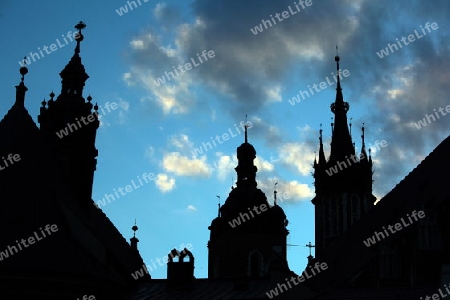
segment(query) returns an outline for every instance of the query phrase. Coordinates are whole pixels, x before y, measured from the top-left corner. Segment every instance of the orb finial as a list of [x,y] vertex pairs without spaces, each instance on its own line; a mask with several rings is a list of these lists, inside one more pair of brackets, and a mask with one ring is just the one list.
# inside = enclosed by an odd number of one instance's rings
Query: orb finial
[[132,226],[132,230],[134,231],[134,236],[132,237],[135,237],[136,232],[138,229],[137,225],[136,224],[136,218],[135,220],[135,224],[136,225]]
[[21,79],[22,83],[24,81],[24,77],[28,72],[28,70],[26,66],[27,60],[26,62],[26,58],[25,56],[23,60],[22,67],[20,69],[20,74],[22,75]]

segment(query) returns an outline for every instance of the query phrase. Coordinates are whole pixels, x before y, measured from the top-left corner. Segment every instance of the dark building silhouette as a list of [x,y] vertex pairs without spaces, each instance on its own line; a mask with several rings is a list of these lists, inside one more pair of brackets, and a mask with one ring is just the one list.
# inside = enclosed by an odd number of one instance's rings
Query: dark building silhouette
[[344,101],[340,81],[339,56],[336,55],[335,60],[337,64],[337,75],[336,101],[330,105],[334,116],[334,121],[332,125],[331,151],[328,161],[325,157],[322,136],[322,128],[320,132],[319,160],[314,162],[315,196],[312,202],[315,206],[315,231],[316,257],[320,258],[322,254],[330,243],[344,234],[351,226],[359,221],[373,206],[376,199],[372,192],[372,161],[369,148],[369,156],[367,155],[364,138],[364,126],[362,130],[362,145],[360,155],[356,153],[347,121],[347,113],[350,107],[348,103]]
[[[81,61],[80,52],[84,22],[76,25],[79,33],[74,55],[60,74],[62,81],[61,93],[57,96],[52,92],[48,101],[44,100],[38,117],[39,129],[25,108],[25,76],[28,71],[25,65],[20,70],[22,77],[16,88],[16,101],[0,122],[0,155],[2,162],[0,173],[0,299],[26,299],[39,296],[46,299],[77,299],[89,294],[101,299],[125,299],[134,300],[157,299],[307,299],[418,299],[445,290],[444,284],[450,285],[450,245],[449,241],[450,219],[450,192],[446,187],[449,178],[442,173],[450,168],[450,137],[446,138],[439,146],[376,205],[372,190],[372,158],[366,152],[363,127],[361,154],[356,153],[347,119],[348,103],[344,101],[341,85],[338,79],[336,99],[331,108],[333,114],[331,152],[327,161],[324,151],[321,128],[319,140],[319,159],[314,161],[315,196],[312,201],[315,206],[316,257],[310,254],[304,276],[320,263],[326,267],[303,280],[289,268],[286,256],[287,218],[283,210],[276,202],[270,206],[264,193],[257,186],[256,150],[249,142],[246,127],[244,143],[237,148],[237,181],[215,219],[211,221],[208,245],[208,278],[198,279],[194,278],[195,256],[187,249],[170,251],[167,264],[167,279],[152,279],[139,253],[136,234],[127,242],[91,198],[93,179],[98,153],[94,143],[98,126],[98,106],[91,103],[93,97],[83,97],[83,89],[88,76]],[[390,234],[386,228],[412,216],[414,212],[423,211],[425,216]],[[339,71],[339,57],[335,56],[337,67]],[[138,229],[135,223],[132,229],[135,233]],[[372,238],[373,244],[367,244],[368,238]],[[141,276],[132,277],[139,270]],[[63,128],[68,134],[61,135]]]
[[[80,22],[76,27],[79,31],[75,53],[60,75],[62,79],[62,89],[58,97],[52,92],[48,101],[43,101],[39,117],[40,129],[34,122],[25,107],[25,94],[27,90],[24,77],[28,70],[24,65],[20,70],[22,78],[16,89],[16,102],[0,122],[0,157],[13,157],[20,158],[0,171],[0,252],[0,299],[26,299],[38,296],[47,299],[76,299],[85,295],[94,295],[98,299],[123,299],[130,288],[140,281],[151,279],[147,274],[136,281],[129,275],[141,267],[143,262],[136,248],[131,247],[103,212],[95,206],[91,196],[96,160],[95,136],[99,123],[96,113],[97,107],[92,105],[90,95],[85,102],[82,89],[88,77],[81,62],[80,46],[84,24]],[[73,127],[67,136],[59,138],[55,133],[69,125]],[[53,226],[56,231],[46,230],[46,226]],[[82,117],[90,119],[83,123]]]
[[253,162],[256,157],[256,152],[253,146],[247,141],[247,127],[245,127],[245,142],[237,148],[238,165],[235,169],[237,174],[237,186],[232,189],[225,203],[219,210],[219,216],[213,220],[209,228],[211,232],[208,244],[209,251],[208,264],[208,278],[261,277],[268,275],[273,271],[288,271],[286,257],[286,238],[288,234],[286,227],[288,222],[282,208],[277,205],[270,206],[265,195],[257,186],[256,178],[257,168]]

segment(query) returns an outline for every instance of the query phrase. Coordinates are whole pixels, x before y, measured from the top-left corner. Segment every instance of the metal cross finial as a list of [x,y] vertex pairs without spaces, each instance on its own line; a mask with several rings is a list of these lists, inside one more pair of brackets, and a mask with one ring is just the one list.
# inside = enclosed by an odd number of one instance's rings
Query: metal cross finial
[[80,43],[83,39],[84,38],[81,32],[81,30],[85,28],[86,26],[86,24],[82,21],[80,21],[77,25],[73,26],[79,31],[74,35],[76,42],[77,40],[77,45],[75,49],[75,53],[78,54],[80,53]]
[[310,241],[307,245],[306,243],[306,247],[308,247],[309,248],[310,256],[313,256],[311,254],[311,250],[314,246],[315,248],[315,245],[312,245]]

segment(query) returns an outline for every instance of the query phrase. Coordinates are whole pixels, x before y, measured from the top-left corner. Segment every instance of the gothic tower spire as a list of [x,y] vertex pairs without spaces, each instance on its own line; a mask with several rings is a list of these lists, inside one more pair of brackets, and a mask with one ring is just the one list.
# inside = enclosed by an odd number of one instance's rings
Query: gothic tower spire
[[360,160],[363,162],[368,162],[369,160],[368,156],[367,155],[365,144],[365,131],[364,122],[362,128],[362,133],[361,137],[362,141],[361,151]]
[[355,155],[355,148],[351,136],[351,132],[347,123],[347,113],[349,109],[349,104],[344,102],[340,80],[340,56],[336,53],[335,59],[337,68],[337,85],[335,102],[331,104],[331,110],[334,114],[334,119],[331,124],[332,133],[330,157],[326,162],[323,150],[322,127],[320,131],[319,162],[314,165],[314,182],[316,195],[312,201],[315,206],[315,233],[316,255],[319,259],[324,250],[335,240],[339,238],[368,211],[370,210],[376,199],[372,194],[372,164],[371,159],[367,158],[365,146],[365,127],[362,128],[362,148],[360,161]]
[[96,111],[97,107],[92,111],[92,96],[87,96],[86,101],[82,95],[85,81],[89,78],[81,61],[80,52],[80,44],[84,37],[81,32],[87,25],[80,21],[75,27],[78,31],[75,37],[77,44],[72,58],[60,73],[62,86],[60,95],[54,100],[55,95],[52,91],[48,105],[43,100],[38,121],[44,138],[60,161],[61,171],[77,200],[86,205],[91,202],[93,175],[96,168],[96,157],[98,153],[95,144],[96,132],[99,126],[98,115]]
[[[332,103],[330,107],[335,116],[334,119],[334,125],[332,135],[330,161],[334,162],[343,161],[346,156],[354,155],[355,153],[354,149],[352,145],[352,141],[347,123],[347,112],[349,109],[349,104],[346,102],[344,102],[340,80],[340,71],[339,64],[340,58],[337,52],[336,54],[335,58],[337,69],[337,79],[336,98],[334,103]],[[337,45],[335,50],[337,51]]]
[[62,95],[75,94],[82,95],[83,88],[85,84],[85,82],[89,77],[86,73],[80,57],[80,43],[83,41],[84,37],[81,31],[87,26],[81,21],[74,27],[79,30],[75,35],[75,39],[77,43],[74,53],[70,61],[66,66],[61,72],[60,75],[62,79],[62,86],[61,93]]
[[322,128],[322,124],[320,124],[320,134],[319,139],[320,143],[319,150],[319,160],[318,165],[320,166],[324,166],[326,162],[324,151],[323,143],[323,139],[322,132],[323,132]]

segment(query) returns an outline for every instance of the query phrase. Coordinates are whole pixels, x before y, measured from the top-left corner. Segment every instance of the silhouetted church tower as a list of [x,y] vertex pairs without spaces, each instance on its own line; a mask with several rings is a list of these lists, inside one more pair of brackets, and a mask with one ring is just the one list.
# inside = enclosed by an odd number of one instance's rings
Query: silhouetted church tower
[[208,278],[233,278],[260,277],[274,274],[283,270],[287,270],[286,253],[286,238],[288,234],[286,216],[282,208],[277,205],[270,206],[264,193],[257,187],[256,176],[257,168],[254,164],[256,152],[253,146],[248,142],[247,133],[247,126],[245,126],[245,142],[237,148],[238,165],[235,169],[237,173],[237,187],[232,189],[225,203],[219,210],[219,216],[213,220],[209,228],[211,232],[208,244],[209,251],[208,264]]
[[341,236],[371,208],[376,199],[372,194],[372,158],[366,152],[364,137],[364,126],[362,130],[362,145],[360,155],[355,155],[355,148],[347,122],[347,113],[350,104],[344,102],[339,75],[339,56],[336,55],[335,60],[337,64],[337,77],[336,100],[331,105],[331,110],[334,114],[334,123],[331,123],[332,129],[331,149],[329,159],[325,158],[321,128],[320,131],[319,160],[314,162],[315,196],[312,202],[315,206],[315,232],[316,258],[320,259],[322,252],[332,241]]
[[[86,102],[83,96],[83,89],[85,82],[89,77],[86,73],[80,57],[80,44],[83,39],[81,30],[87,26],[81,22],[74,27],[79,30],[75,37],[77,43],[74,54],[70,61],[60,73],[62,86],[60,95],[54,100],[55,93],[51,92],[48,104],[44,99],[38,118],[40,129],[46,142],[50,145],[57,160],[66,182],[70,184],[71,191],[76,194],[78,199],[90,204],[93,182],[94,171],[96,170],[96,158],[98,154],[95,144],[96,132],[99,126],[97,113],[98,105],[93,106],[96,112],[92,112],[93,105],[91,103],[92,97],[88,96]],[[67,135],[62,134],[60,130],[66,130]],[[60,133],[59,137],[56,133]]]

